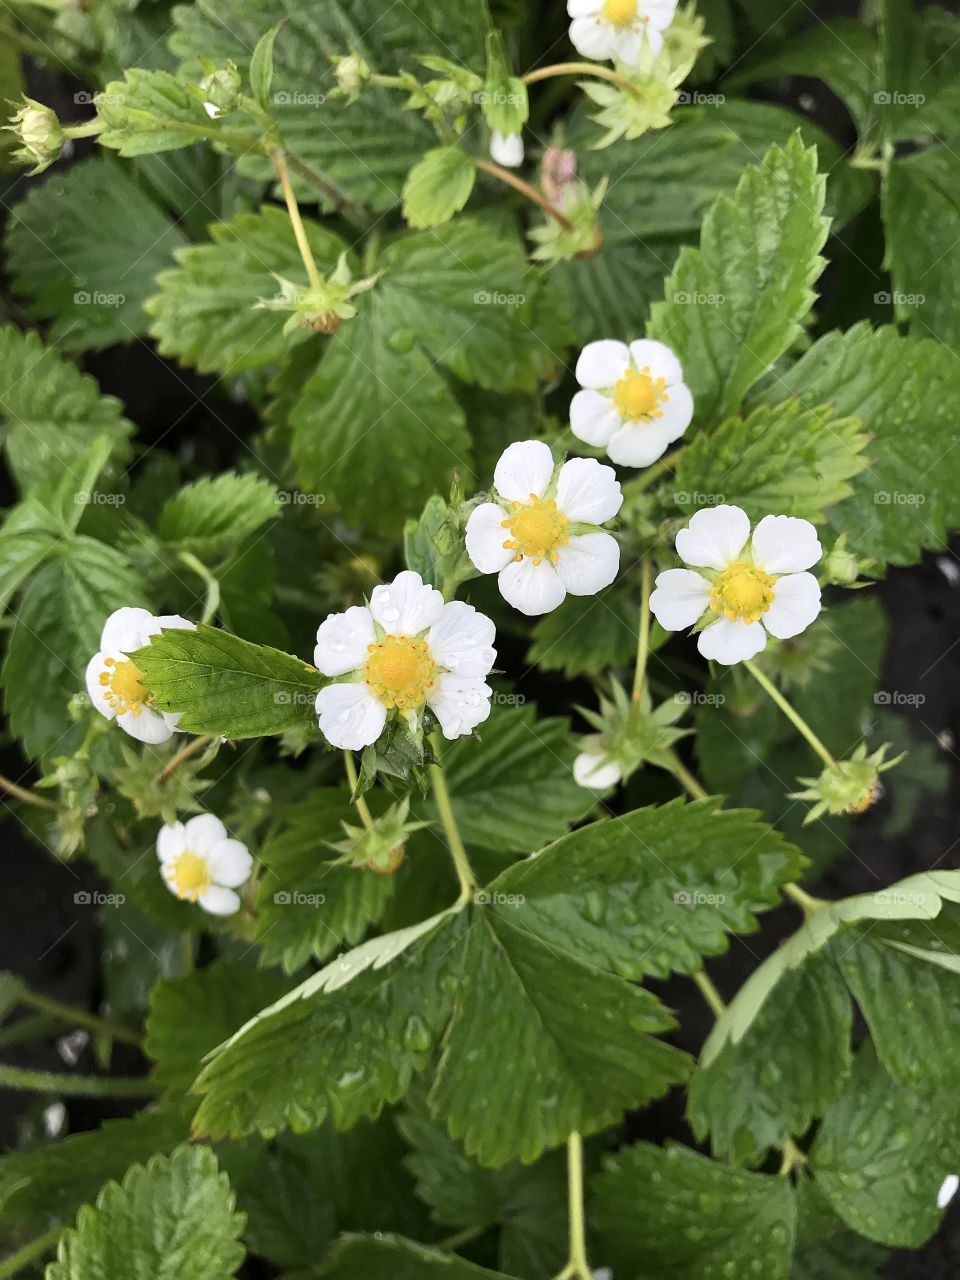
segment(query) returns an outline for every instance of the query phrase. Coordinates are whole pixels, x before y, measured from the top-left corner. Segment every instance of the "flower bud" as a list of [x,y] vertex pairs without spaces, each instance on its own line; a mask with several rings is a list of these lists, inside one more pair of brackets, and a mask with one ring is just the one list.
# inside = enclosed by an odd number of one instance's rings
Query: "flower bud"
[[34,165],[31,174],[38,174],[50,166],[60,155],[66,136],[55,113],[52,109],[25,96],[23,107],[11,118],[12,123],[4,128],[14,133],[21,146],[14,151],[14,159],[21,163]]
[[366,61],[356,53],[345,57],[334,58],[334,74],[339,89],[349,105],[357,100],[369,84],[372,73]]
[[228,59],[225,67],[219,68],[208,59],[201,59],[201,64],[207,73],[199,87],[204,102],[204,106],[211,118],[218,118],[228,114],[237,109],[240,104],[242,88],[242,79],[234,63]]
[[504,167],[511,168],[519,167],[524,161],[524,146],[521,134],[516,133],[505,136],[498,131],[494,131],[491,137],[490,146],[490,153],[493,160]]

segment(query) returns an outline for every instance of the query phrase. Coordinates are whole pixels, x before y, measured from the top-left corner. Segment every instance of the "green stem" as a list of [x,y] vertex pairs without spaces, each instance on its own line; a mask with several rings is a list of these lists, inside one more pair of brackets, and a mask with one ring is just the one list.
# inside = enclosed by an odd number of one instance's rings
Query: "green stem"
[[357,794],[358,782],[358,776],[353,759],[352,751],[343,751],[345,768],[353,802],[366,830],[372,830],[374,826],[374,821],[364,797]]
[[125,1077],[102,1077],[76,1076],[24,1069],[0,1063],[0,1087],[60,1094],[67,1096],[140,1097],[154,1096],[158,1090],[150,1080]]
[[641,566],[641,586],[640,617],[637,653],[633,685],[633,699],[638,702],[641,698],[649,647],[650,616],[649,601],[651,591],[651,571],[649,555],[644,555]]
[[481,1226],[471,1226],[464,1229],[446,1238],[433,1247],[444,1252],[452,1252],[482,1235],[488,1229]]
[[180,764],[200,751],[206,746],[218,740],[212,735],[202,735],[195,738],[182,748],[170,759],[161,772],[158,779],[158,786],[164,786],[171,775],[178,768]]
[[642,100],[642,96],[636,87],[629,80],[610,69],[595,63],[573,62],[565,62],[538,69],[523,76],[523,82],[529,85],[555,76],[576,75],[587,75],[604,79],[617,85],[638,100]]
[[722,1015],[726,1007],[721,995],[712,981],[703,970],[691,975],[704,997],[715,1017]]
[[83,1027],[99,1035],[103,1035],[142,1048],[143,1041],[142,1036],[133,1029],[28,989],[22,989],[18,992],[17,1001],[40,1012],[53,1016],[65,1023]]
[[670,759],[669,770],[693,799],[704,799],[708,797],[708,793],[689,770],[683,764],[673,751],[667,753]]
[[220,588],[218,580],[202,562],[190,552],[181,552],[179,557],[182,563],[189,567],[205,582],[207,589],[206,599],[201,621],[202,625],[210,623],[217,611],[220,601]]
[[583,1188],[583,1148],[581,1135],[573,1130],[568,1139],[568,1189],[569,1211],[569,1260],[566,1266],[557,1276],[555,1280],[592,1280],[592,1272],[587,1258],[585,1228]]
[[56,811],[58,807],[55,803],[36,795],[28,789],[24,788],[0,775],[0,790],[20,800],[40,808]]
[[319,295],[323,292],[323,282],[314,259],[300,214],[298,205],[290,181],[284,152],[278,148],[271,153],[280,181],[298,248],[312,289]]
[[354,202],[337,184],[305,163],[292,153],[286,151],[285,156],[290,169],[332,202],[339,213],[361,231],[367,231],[373,223],[372,215],[362,206]]
[[744,662],[746,668],[773,701],[794,725],[829,768],[837,768],[837,762],[827,748],[806,722],[762,671],[750,659]]
[[629,481],[623,486],[627,495],[641,492],[650,487],[653,482],[659,479],[662,475],[675,469],[683,449],[681,448],[670,454],[665,455],[645,470],[637,477]]
[[470,158],[477,167],[493,175],[522,194],[540,208],[569,232],[574,232],[573,224],[539,192],[529,184],[512,172],[493,162],[475,156]]
[[[469,863],[468,857],[455,818],[443,768],[440,763],[430,764],[430,771],[436,803],[447,840],[449,850],[455,866],[461,888],[459,903],[466,902],[474,896],[477,888],[477,882]],[[431,740],[436,754],[440,756],[440,745],[439,734],[435,733]]]
[[783,892],[791,898],[803,910],[805,918],[809,919],[829,904],[808,894],[795,883],[787,883],[781,886]]
[[95,136],[102,132],[106,126],[98,117],[85,124],[69,126],[61,126],[65,136],[71,139],[78,139]]
[[64,1230],[64,1226],[56,1226],[5,1259],[0,1262],[0,1280],[6,1280],[51,1250],[56,1244]]

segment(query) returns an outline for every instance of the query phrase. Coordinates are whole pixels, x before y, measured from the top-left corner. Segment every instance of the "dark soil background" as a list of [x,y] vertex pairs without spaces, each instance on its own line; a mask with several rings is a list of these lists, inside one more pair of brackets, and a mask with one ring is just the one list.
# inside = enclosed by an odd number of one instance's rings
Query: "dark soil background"
[[[875,888],[921,870],[957,865],[960,761],[954,746],[960,735],[960,544],[908,570],[895,570],[876,587],[891,622],[891,635],[881,687],[923,694],[924,704],[905,710],[921,737],[934,742],[952,770],[946,795],[926,806],[920,826],[893,839],[882,833],[890,796],[861,818],[854,828],[851,851],[811,891],[832,899]],[[2,883],[0,902],[0,969],[16,971],[34,989],[65,1002],[96,1010],[102,995],[100,969],[101,940],[96,911],[75,902],[76,893],[99,887],[95,873],[84,863],[59,864],[30,841],[9,809],[0,827]],[[257,429],[254,414],[203,379],[160,359],[146,342],[87,356],[83,365],[99,379],[104,391],[120,397],[139,429],[138,442],[174,450],[201,437],[214,466],[231,462],[237,442]],[[895,1252],[881,1273],[885,1280],[956,1280],[960,1258],[960,1197],[946,1216],[941,1232],[919,1252]],[[729,953],[709,963],[710,974],[725,998],[730,998],[756,966],[796,924],[795,909],[788,907],[765,916],[760,934],[733,940]],[[762,94],[811,118],[848,146],[855,140],[845,109],[816,79],[790,78]],[[680,1013],[682,1046],[696,1052],[710,1029],[712,1018],[692,983],[677,980],[663,985],[664,999]],[[837,261],[853,247],[880,289],[882,246],[874,216],[844,229],[843,244],[831,243],[826,252]],[[675,1096],[634,1118],[630,1136],[657,1141],[669,1136],[692,1142]],[[40,1107],[35,1096],[0,1090],[0,1151],[15,1143],[20,1125]],[[4,1050],[4,1059],[21,1066],[62,1072],[64,1064],[54,1037]],[[70,1131],[95,1128],[106,1116],[131,1113],[131,1104],[74,1098],[68,1105]],[[32,67],[29,91],[72,118],[74,85]],[[828,268],[820,314],[845,325],[849,320]],[[31,777],[15,746],[0,749],[0,772],[15,779]],[[113,1060],[116,1073],[140,1074],[148,1068],[135,1050],[118,1046]],[[818,17],[857,16],[856,0],[815,5]],[[19,178],[0,197],[0,211],[25,195],[27,180]],[[76,1064],[77,1071],[97,1070],[89,1047]],[[537,699],[537,678],[534,673],[524,692]],[[547,706],[557,686],[545,682],[542,692]]]

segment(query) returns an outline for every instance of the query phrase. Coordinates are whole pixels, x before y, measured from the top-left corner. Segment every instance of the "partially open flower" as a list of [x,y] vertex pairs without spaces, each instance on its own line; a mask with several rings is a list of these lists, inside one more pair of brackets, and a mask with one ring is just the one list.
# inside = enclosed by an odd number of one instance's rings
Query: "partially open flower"
[[241,901],[235,890],[249,878],[253,865],[253,860],[246,846],[238,840],[230,838],[223,823],[211,813],[194,816],[185,823],[178,822],[161,827],[157,841],[157,851],[164,883],[177,897],[199,905],[211,914],[230,915],[240,909]]
[[100,651],[92,657],[86,669],[86,687],[93,706],[107,719],[115,719],[127,733],[141,742],[158,744],[168,741],[177,728],[178,714],[154,710],[150,693],[141,685],[141,672],[127,655],[145,646],[164,629],[197,629],[195,624],[177,615],[153,616],[146,609],[127,607],[115,611],[106,621],[100,640]]
[[13,152],[14,159],[21,163],[34,165],[30,175],[39,174],[51,165],[60,155],[66,136],[54,111],[50,108],[28,97],[24,97],[23,104],[4,129],[14,133],[21,146]]
[[521,612],[533,617],[554,610],[569,592],[575,595],[593,595],[613,582],[619,567],[619,546],[615,538],[598,528],[616,515],[623,501],[620,486],[612,469],[593,459],[574,458],[556,468],[550,448],[542,441],[524,441],[510,445],[497,464],[494,476],[495,500],[481,504],[470,515],[466,529],[466,547],[473,564],[483,573],[499,573],[498,584],[504,598]]
[[864,812],[884,794],[879,774],[893,767],[903,758],[903,754],[889,761],[883,761],[889,744],[883,745],[869,757],[865,743],[861,743],[850,759],[838,761],[835,765],[829,766],[816,778],[799,778],[807,790],[792,794],[788,798],[814,801],[814,805],[804,820],[805,824],[813,821],[826,811],[834,815]]
[[315,703],[322,734],[337,748],[358,750],[375,742],[383,731],[390,712],[402,717],[412,732],[417,727],[426,706],[434,713],[447,740],[469,733],[489,716],[492,689],[484,682],[496,657],[494,624],[472,606],[460,601],[445,603],[440,592],[424,584],[419,574],[404,570],[389,584],[380,585],[372,591],[369,607],[354,606],[342,613],[330,615],[318,629],[314,662],[323,675],[339,679],[319,692]]
[[521,133],[516,133],[505,136],[499,131],[494,131],[491,137],[490,146],[490,153],[493,160],[500,165],[509,168],[519,167],[524,161],[524,146]]
[[583,56],[597,60],[617,59],[632,66],[638,64],[645,34],[654,55],[658,54],[663,44],[663,32],[673,20],[678,0],[567,0],[567,11],[572,20],[569,31],[571,42]]
[[605,449],[613,463],[642,468],[656,461],[673,441],[682,436],[693,416],[693,397],[684,383],[680,362],[668,346],[653,340],[637,340],[629,345],[615,340],[601,340],[586,345],[577,361],[576,376],[583,390],[576,393],[569,409],[572,433],[590,445]]
[[606,759],[598,743],[597,751],[583,751],[573,761],[573,773],[575,781],[582,787],[590,789],[605,790],[619,783],[622,777],[622,772],[616,761]]
[[659,623],[667,630],[682,630],[701,623],[698,647],[702,656],[728,666],[752,658],[766,647],[767,633],[782,640],[798,635],[812,623],[821,610],[820,588],[816,577],[806,571],[820,559],[822,551],[814,525],[800,518],[770,515],[763,518],[751,534],[750,520],[743,510],[730,504],[698,511],[676,537],[676,550],[684,561],[705,571],[671,569],[659,574],[649,604]]

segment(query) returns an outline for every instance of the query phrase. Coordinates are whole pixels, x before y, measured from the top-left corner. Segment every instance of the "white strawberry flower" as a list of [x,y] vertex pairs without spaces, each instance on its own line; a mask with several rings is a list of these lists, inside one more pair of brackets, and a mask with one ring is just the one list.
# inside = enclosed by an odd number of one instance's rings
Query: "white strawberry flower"
[[414,729],[426,706],[434,713],[447,740],[468,734],[489,716],[492,689],[484,682],[496,659],[494,624],[472,606],[458,600],[445,604],[441,592],[425,584],[418,573],[403,570],[391,583],[377,586],[371,594],[369,607],[355,606],[327,617],[318,629],[314,661],[321,674],[339,680],[320,691],[315,702],[321,731],[332,745],[347,750],[359,750],[377,740],[385,727],[388,713],[395,710]]
[[582,787],[590,789],[605,790],[619,783],[622,778],[622,772],[619,765],[614,761],[606,759],[603,750],[583,751],[573,761],[573,775],[576,782]]
[[141,672],[127,655],[145,646],[164,629],[196,630],[196,624],[177,615],[154,616],[143,608],[123,607],[111,614],[104,624],[99,650],[88,663],[85,675],[87,691],[95,708],[108,719],[114,719],[131,736],[144,743],[160,744],[169,740],[178,727],[178,714],[156,711],[152,706],[149,693],[140,682]]
[[576,377],[583,389],[576,393],[569,408],[572,433],[585,442],[604,449],[612,461],[624,466],[645,467],[657,460],[671,443],[683,435],[693,416],[693,396],[683,381],[682,365],[667,345],[646,338],[627,344],[614,340],[598,340],[584,347],[576,365]]
[[692,627],[706,616],[708,622],[699,633],[698,648],[703,656],[729,666],[751,658],[764,649],[768,634],[783,640],[802,633],[817,617],[821,608],[820,587],[815,576],[806,571],[821,558],[822,550],[814,525],[803,519],[779,515],[766,515],[752,531],[747,513],[735,506],[725,505],[698,511],[676,538],[676,550],[685,563],[706,570],[672,569],[659,574],[649,604],[660,625],[671,632]]
[[491,158],[502,167],[515,168],[523,164],[524,156],[524,144],[520,133],[505,135],[496,129],[492,134],[490,142],[490,150]]
[[638,66],[645,33],[654,58],[663,47],[663,32],[673,20],[678,0],[567,0],[567,12],[572,20],[569,30],[570,40],[581,55],[596,60],[618,60],[631,66]]
[[500,457],[494,472],[495,499],[473,509],[466,526],[466,550],[472,562],[481,573],[499,573],[498,587],[509,604],[528,616],[542,615],[558,607],[568,593],[580,596],[595,594],[613,581],[619,568],[619,545],[614,537],[598,528],[617,514],[624,498],[613,470],[594,459],[573,458],[556,468],[550,448],[542,441],[525,441],[511,444]]
[[235,889],[247,881],[252,871],[253,860],[246,846],[240,841],[230,838],[223,823],[212,814],[204,813],[191,818],[185,823],[177,822],[161,827],[157,840],[157,852],[163,880],[172,893],[181,899],[198,904],[209,913],[217,915],[231,915],[241,907],[241,900]]

